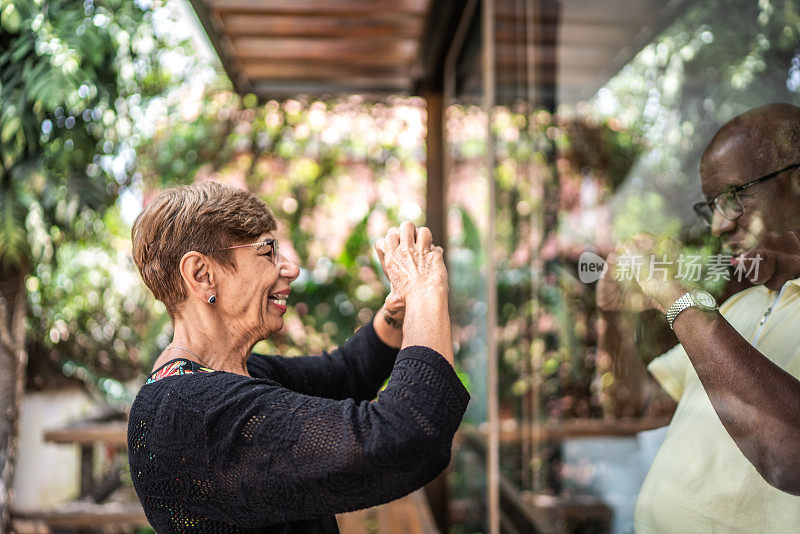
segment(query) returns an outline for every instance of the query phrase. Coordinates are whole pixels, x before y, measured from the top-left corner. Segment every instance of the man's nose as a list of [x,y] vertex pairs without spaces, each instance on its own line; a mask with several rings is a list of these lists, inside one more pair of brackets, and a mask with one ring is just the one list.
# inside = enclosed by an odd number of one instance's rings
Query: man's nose
[[281,255],[279,259],[280,269],[280,276],[284,277],[289,279],[289,281],[294,281],[299,275],[300,271],[299,267],[285,257],[286,256]]
[[719,236],[734,230],[736,226],[736,220],[731,220],[722,215],[716,208],[713,212],[713,216],[711,229],[712,235]]

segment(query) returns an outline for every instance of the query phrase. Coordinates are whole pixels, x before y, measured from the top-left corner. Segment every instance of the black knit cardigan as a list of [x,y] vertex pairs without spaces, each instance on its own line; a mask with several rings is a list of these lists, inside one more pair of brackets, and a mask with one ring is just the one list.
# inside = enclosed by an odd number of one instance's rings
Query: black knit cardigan
[[[225,372],[195,373],[166,377],[142,387],[131,408],[128,432],[129,459],[133,483],[150,524],[159,533],[338,533],[334,514],[369,507],[400,498],[433,480],[449,463],[452,440],[470,397],[451,367],[438,352],[416,345],[397,352],[380,341],[370,322],[337,350],[318,356],[288,358],[253,354],[246,363],[252,378]],[[391,372],[389,383],[376,397],[377,391]]]

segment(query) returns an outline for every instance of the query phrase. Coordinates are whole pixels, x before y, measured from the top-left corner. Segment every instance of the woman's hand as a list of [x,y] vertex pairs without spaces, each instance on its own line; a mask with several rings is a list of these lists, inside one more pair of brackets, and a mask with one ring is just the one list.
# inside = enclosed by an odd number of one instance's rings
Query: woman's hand
[[391,291],[385,302],[385,310],[390,316],[402,318],[405,311],[406,300],[410,294],[421,291],[436,290],[447,292],[448,288],[446,269],[444,265],[442,248],[432,244],[432,236],[429,228],[421,227],[417,231],[411,222],[403,222],[399,229],[394,227],[389,230],[385,238],[378,240],[375,246],[382,267],[391,285]]
[[[402,328],[402,325],[405,314],[405,301],[394,292],[392,287],[384,302],[383,310],[385,322],[394,328],[398,329]],[[388,277],[385,261],[385,238],[381,238],[375,244],[376,253],[384,273]],[[389,233],[398,232],[398,229],[393,227],[389,231]]]
[[385,238],[376,243],[376,251],[391,285],[391,292],[386,301],[391,310],[403,309],[404,317],[402,347],[417,345],[428,347],[438,352],[452,365],[453,355],[447,298],[448,290],[448,280],[442,248],[432,244],[432,235],[428,228],[422,227],[417,231],[411,222],[404,222],[397,228],[390,229]]

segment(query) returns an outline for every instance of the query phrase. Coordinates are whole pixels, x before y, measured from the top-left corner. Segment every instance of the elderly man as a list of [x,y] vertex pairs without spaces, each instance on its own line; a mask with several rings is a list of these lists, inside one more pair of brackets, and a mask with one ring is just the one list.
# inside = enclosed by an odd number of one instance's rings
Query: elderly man
[[[608,276],[598,284],[598,303],[602,309],[618,309],[626,303],[639,301],[639,307],[652,307],[663,311],[681,344],[650,362],[648,369],[678,404],[667,434],[640,492],[635,518],[637,532],[776,532],[799,526],[800,522],[800,450],[800,318],[800,108],[786,104],[772,104],[748,111],[725,124],[712,139],[701,160],[702,188],[707,200],[695,206],[736,257],[733,263],[752,267],[752,259],[760,257],[757,269],[749,269],[753,286],[734,295],[718,308],[712,296],[702,291],[690,291],[676,281],[640,280],[635,290],[641,298],[632,299]],[[652,239],[639,237],[622,248],[628,253],[648,255],[658,246]]]

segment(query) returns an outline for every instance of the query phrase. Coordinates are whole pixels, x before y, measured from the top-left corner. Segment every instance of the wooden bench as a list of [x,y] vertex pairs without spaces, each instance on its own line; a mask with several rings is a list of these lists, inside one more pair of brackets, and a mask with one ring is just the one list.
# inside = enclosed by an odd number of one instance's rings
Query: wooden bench
[[[605,532],[610,529],[613,516],[611,507],[601,499],[588,495],[556,496],[531,494],[516,487],[504,474],[499,473],[500,516],[501,531],[510,534],[556,534],[589,528]],[[641,431],[663,426],[665,422],[662,418],[612,421],[581,419],[538,423],[500,432],[500,443],[509,444],[527,440],[559,442],[571,438],[614,436],[631,436]],[[488,433],[483,429],[461,428],[458,435],[467,446],[485,458],[486,454]]]
[[405,497],[387,504],[359,511],[338,515],[337,520],[342,534],[438,534],[439,530],[436,527],[424,490],[418,490]]
[[77,445],[81,452],[81,464],[79,485],[80,495],[78,500],[43,509],[16,509],[12,511],[13,533],[48,534],[55,529],[92,529],[114,527],[150,526],[139,502],[104,502],[122,483],[121,473],[125,469],[124,462],[119,459],[113,463],[101,479],[95,478],[94,467],[95,448],[103,446],[122,452],[127,446],[127,422],[119,419],[125,414],[111,413],[96,418],[79,421],[61,428],[45,431],[43,437],[45,442]]
[[[95,480],[94,465],[94,454],[96,445],[106,445],[118,450],[124,450],[127,445],[127,421],[106,421],[86,420],[71,424],[62,428],[45,431],[43,437],[45,442],[61,444],[74,444],[80,446],[81,456],[81,465],[79,486],[81,497],[92,496],[99,482]],[[99,494],[95,499],[102,501],[105,497]]]
[[[101,504],[71,502],[46,510],[15,510],[13,517],[12,531],[18,534],[51,534],[54,529],[87,529],[112,526],[140,526],[144,527],[149,525],[143,511],[139,505],[123,505],[115,503]],[[439,534],[423,490],[419,490],[401,499],[384,505],[336,516],[342,534]]]
[[12,519],[12,531],[18,534],[28,533],[49,534],[54,529],[87,529],[111,526],[150,526],[139,503],[131,504],[110,503],[100,504],[74,501],[44,510],[30,510],[18,509],[14,511]]

